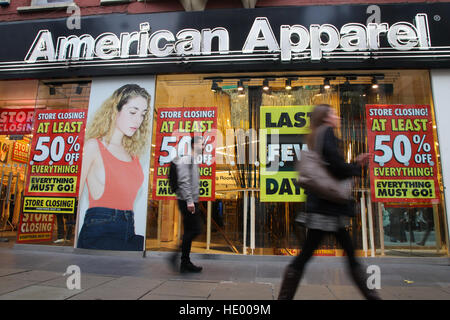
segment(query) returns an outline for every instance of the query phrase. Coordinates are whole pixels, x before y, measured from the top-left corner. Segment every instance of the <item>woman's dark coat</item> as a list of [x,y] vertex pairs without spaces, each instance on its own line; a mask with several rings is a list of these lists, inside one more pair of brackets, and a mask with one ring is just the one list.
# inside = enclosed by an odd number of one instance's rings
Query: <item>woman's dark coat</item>
[[[328,127],[324,133],[323,150],[322,157],[328,165],[329,172],[338,179],[343,179],[361,175],[361,166],[354,163],[347,163],[345,162],[340,149],[340,141],[334,134],[333,127]],[[312,193],[307,192],[306,212],[318,213],[337,216],[338,215],[343,215],[354,216],[354,200],[344,204],[339,204],[322,199]],[[320,150],[316,150],[316,151],[320,152]]]

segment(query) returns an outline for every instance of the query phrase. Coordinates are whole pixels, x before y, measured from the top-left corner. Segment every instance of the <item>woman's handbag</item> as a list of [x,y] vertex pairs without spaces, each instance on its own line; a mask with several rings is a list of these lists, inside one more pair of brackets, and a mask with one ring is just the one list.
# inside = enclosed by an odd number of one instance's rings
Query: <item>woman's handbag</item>
[[323,149],[324,135],[327,128],[325,125],[318,128],[316,136],[315,150],[302,150],[300,160],[297,165],[297,169],[299,173],[298,179],[298,183],[300,187],[315,194],[321,198],[338,203],[344,203],[352,199],[352,189],[353,179],[351,178],[340,180],[337,179],[330,174],[326,166],[326,162],[322,159],[321,150]]

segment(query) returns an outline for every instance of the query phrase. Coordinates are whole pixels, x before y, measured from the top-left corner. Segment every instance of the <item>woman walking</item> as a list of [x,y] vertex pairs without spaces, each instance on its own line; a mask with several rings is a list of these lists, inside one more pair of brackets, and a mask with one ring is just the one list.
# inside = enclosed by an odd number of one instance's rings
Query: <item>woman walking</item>
[[[302,276],[305,266],[326,234],[332,233],[343,248],[348,258],[349,267],[352,278],[366,299],[373,300],[379,299],[378,295],[372,290],[368,289],[364,272],[355,258],[353,246],[349,235],[345,228],[350,216],[354,215],[353,203],[349,201],[343,204],[336,203],[320,198],[313,193],[307,191],[306,213],[300,215],[299,220],[308,228],[307,237],[300,253],[286,269],[284,274],[278,300],[292,300]],[[326,163],[330,173],[338,179],[344,179],[361,175],[361,166],[369,159],[369,154],[361,154],[356,159],[356,163],[349,164],[345,162],[339,148],[339,142],[334,133],[333,129],[337,127],[340,119],[329,105],[322,104],[315,107],[311,116],[311,131],[307,139],[308,148],[318,152]],[[317,145],[322,145],[322,150],[315,150],[316,136],[323,141]]]

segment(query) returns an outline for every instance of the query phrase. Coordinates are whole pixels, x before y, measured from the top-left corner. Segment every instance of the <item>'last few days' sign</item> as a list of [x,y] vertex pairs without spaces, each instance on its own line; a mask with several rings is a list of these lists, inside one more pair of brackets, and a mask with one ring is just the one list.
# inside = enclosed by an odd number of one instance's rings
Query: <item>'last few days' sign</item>
[[268,106],[262,106],[260,116],[261,129],[260,138],[260,160],[261,164],[260,175],[261,202],[303,202],[307,200],[303,190],[295,183],[298,174],[295,167],[296,161],[300,159],[300,155],[302,148],[306,147],[305,138],[309,132],[310,118],[313,106],[282,106],[278,107]]

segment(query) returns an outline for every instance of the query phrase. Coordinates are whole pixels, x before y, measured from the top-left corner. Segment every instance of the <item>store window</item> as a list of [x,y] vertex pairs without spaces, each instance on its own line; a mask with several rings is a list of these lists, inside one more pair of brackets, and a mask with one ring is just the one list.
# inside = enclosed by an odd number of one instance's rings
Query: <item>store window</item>
[[[90,80],[75,80],[64,79],[60,80],[44,80],[0,81],[0,108],[2,112],[0,122],[0,160],[2,169],[1,178],[1,184],[2,188],[0,198],[1,212],[0,237],[12,243],[16,241],[21,219],[23,218],[24,194],[30,163],[30,150],[33,140],[32,130],[36,112],[44,110],[57,110],[88,109],[90,90]],[[56,214],[47,219],[51,226],[49,236],[46,241],[28,241],[34,243],[53,245],[73,246],[75,223],[76,218],[74,214]],[[38,223],[27,226],[29,233],[39,233],[39,227]],[[61,127],[59,131],[69,131]],[[76,148],[76,143],[72,144]],[[38,221],[43,216],[39,216]]]
[[32,0],[31,3],[32,6],[52,5],[54,4],[65,3],[72,3],[75,1],[69,0]]
[[1,183],[0,198],[0,238],[4,241],[14,242],[20,215],[29,151],[29,147],[31,139],[31,121],[27,121],[28,114],[33,113],[35,107],[38,81],[29,80],[27,81],[0,81],[0,106],[1,112],[0,127],[0,164],[1,170],[0,179]]
[[[342,119],[340,127],[335,134],[341,139],[345,159],[350,162],[357,154],[368,151],[366,105],[430,105],[433,112],[429,73],[424,70],[370,70],[345,72],[319,72],[181,75],[158,76],[157,83],[149,191],[154,189],[155,147],[161,145],[156,141],[157,113],[159,108],[191,108],[196,107],[217,108],[217,134],[222,136],[216,140],[215,201],[201,203],[205,225],[204,232],[193,243],[193,252],[232,254],[296,255],[305,238],[306,230],[295,223],[296,214],[305,209],[305,201],[295,197],[295,188],[291,186],[292,196],[289,200],[267,200],[267,185],[260,185],[262,171],[260,152],[269,152],[262,133],[261,115],[268,112],[279,113],[285,108],[287,113],[293,108],[305,108],[323,103],[331,105]],[[368,256],[374,248],[377,254],[438,254],[443,252],[447,230],[442,193],[442,180],[440,170],[439,147],[432,113],[434,150],[437,163],[435,175],[438,186],[437,197],[433,202],[375,202],[371,197],[371,187],[368,170],[364,171],[362,177],[354,186],[355,202],[355,214],[348,227],[359,254]],[[175,200],[156,200],[149,194],[146,250],[175,251],[182,235],[182,223]],[[323,255],[341,255],[342,251],[333,237],[325,239],[316,254]],[[292,145],[296,143],[302,148],[306,131],[293,138]],[[299,150],[292,146],[283,151],[292,158]]]

